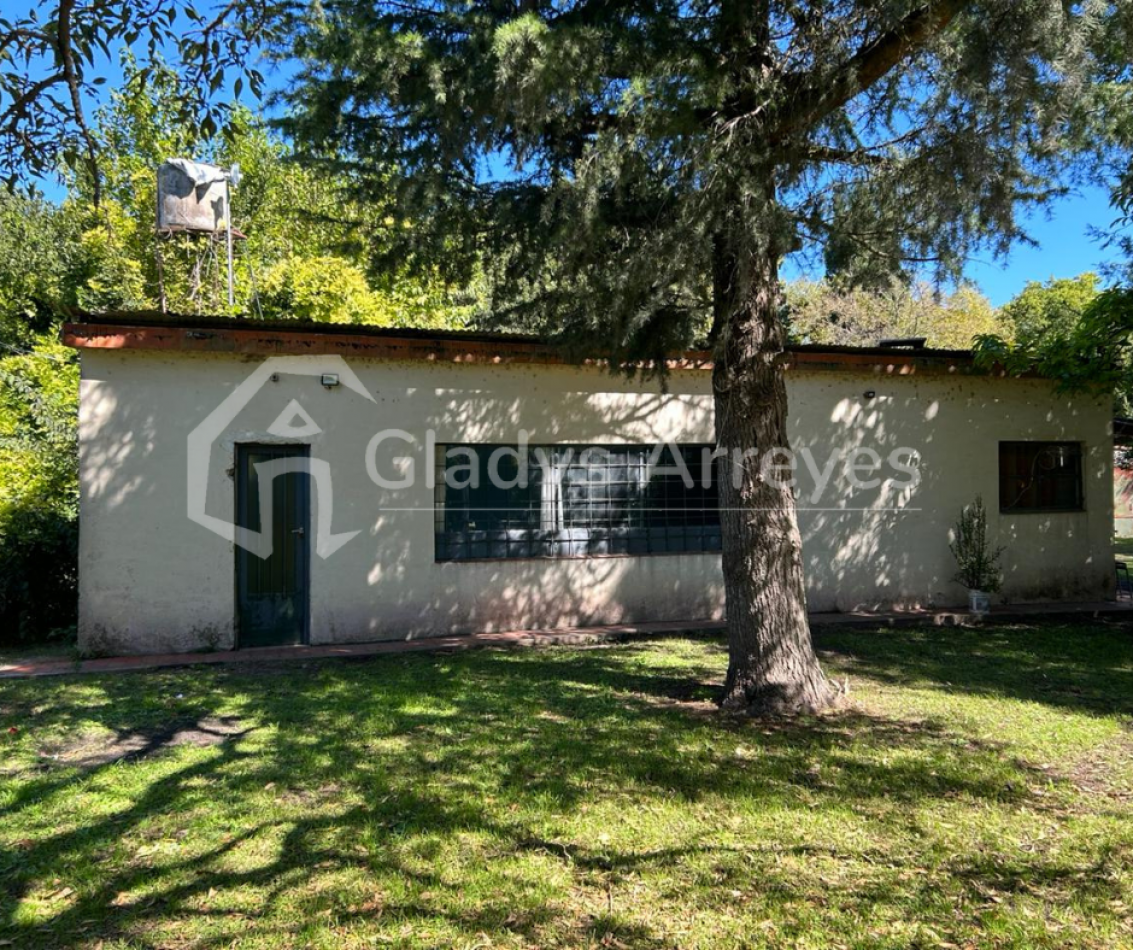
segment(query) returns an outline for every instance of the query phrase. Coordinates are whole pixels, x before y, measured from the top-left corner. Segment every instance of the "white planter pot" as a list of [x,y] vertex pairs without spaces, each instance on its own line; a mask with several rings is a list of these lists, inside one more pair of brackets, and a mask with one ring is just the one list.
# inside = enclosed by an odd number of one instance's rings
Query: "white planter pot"
[[973,589],[969,591],[969,608],[971,613],[980,616],[987,615],[990,611],[990,595],[989,593]]

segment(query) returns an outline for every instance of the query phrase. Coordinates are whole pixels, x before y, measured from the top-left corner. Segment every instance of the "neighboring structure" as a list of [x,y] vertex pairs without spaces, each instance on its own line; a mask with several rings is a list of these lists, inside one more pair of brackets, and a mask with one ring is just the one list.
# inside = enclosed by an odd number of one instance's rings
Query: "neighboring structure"
[[[459,632],[654,620],[718,619],[724,610],[715,483],[702,480],[698,460],[714,440],[711,374],[703,356],[673,361],[666,387],[611,374],[599,365],[569,365],[530,339],[313,325],[198,320],[126,325],[100,320],[65,327],[65,341],[81,350],[80,645],[89,652],[158,652],[293,642],[323,643],[424,637]],[[810,608],[822,611],[962,604],[947,540],[963,506],[982,493],[992,513],[992,539],[1004,546],[1004,600],[1103,599],[1112,595],[1113,475],[1109,400],[1057,394],[1048,381],[980,374],[967,353],[801,347],[787,354],[792,442],[799,454],[797,491]],[[470,485],[472,469],[486,477],[484,451],[471,469],[462,448],[504,447],[496,467],[515,483],[522,429],[533,474],[526,485]],[[649,454],[659,443],[672,443],[695,477],[649,474]],[[260,519],[264,484],[278,480]],[[445,484],[462,464],[462,485]],[[584,446],[604,447],[583,461]]]
[[1115,418],[1113,422],[1113,431],[1115,447],[1113,463],[1114,495],[1114,532],[1117,538],[1133,538],[1133,419]]

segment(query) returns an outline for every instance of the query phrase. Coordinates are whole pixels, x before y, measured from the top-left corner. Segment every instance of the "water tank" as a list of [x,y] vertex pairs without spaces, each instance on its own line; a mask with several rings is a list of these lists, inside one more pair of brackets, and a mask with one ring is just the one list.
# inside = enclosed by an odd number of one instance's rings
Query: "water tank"
[[228,184],[224,170],[216,166],[183,159],[169,159],[160,165],[157,172],[157,229],[168,230],[213,233],[223,229],[227,213],[226,204]]

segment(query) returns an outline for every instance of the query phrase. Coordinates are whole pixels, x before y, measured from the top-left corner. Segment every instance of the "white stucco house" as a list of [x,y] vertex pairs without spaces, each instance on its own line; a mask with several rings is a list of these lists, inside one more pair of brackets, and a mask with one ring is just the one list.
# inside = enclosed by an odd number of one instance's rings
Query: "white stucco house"
[[[598,365],[567,365],[536,341],[518,337],[241,321],[93,319],[65,326],[64,339],[81,352],[80,646],[89,652],[145,653],[292,643],[334,643],[605,623],[720,619],[723,612],[710,364],[696,353],[673,360],[666,385],[614,376]],[[1112,597],[1113,443],[1108,400],[1058,393],[1048,380],[983,374],[963,351],[799,347],[786,355],[793,461],[810,608],[821,611],[963,604],[948,544],[950,527],[978,493],[991,512],[991,535],[1004,546],[1002,598],[1011,602]]]

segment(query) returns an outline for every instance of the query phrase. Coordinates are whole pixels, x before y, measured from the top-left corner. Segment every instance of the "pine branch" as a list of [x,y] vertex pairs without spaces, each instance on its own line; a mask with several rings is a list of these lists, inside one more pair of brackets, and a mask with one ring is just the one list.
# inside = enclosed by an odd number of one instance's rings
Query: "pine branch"
[[771,126],[767,139],[773,144],[780,144],[798,132],[813,129],[828,116],[880,80],[903,60],[946,29],[958,15],[971,5],[971,0],[934,0],[906,16],[894,27],[864,46],[838,69],[833,78],[821,77],[820,84],[815,84],[812,74],[797,74],[787,79],[787,93],[784,107],[775,111],[779,117]]
[[808,144],[799,150],[798,157],[807,161],[832,163],[859,166],[870,166],[874,167],[883,166],[890,163],[891,157],[863,149],[846,149],[816,144]]

